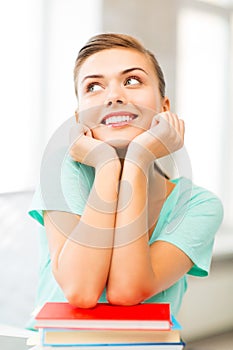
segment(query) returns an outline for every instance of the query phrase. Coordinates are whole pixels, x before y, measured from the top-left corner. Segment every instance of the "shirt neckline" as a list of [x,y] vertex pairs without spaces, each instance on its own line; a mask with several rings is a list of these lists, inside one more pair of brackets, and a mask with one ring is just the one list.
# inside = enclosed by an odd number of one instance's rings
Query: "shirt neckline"
[[[149,244],[153,243],[155,241],[154,237],[155,237],[159,229],[164,223],[164,222],[171,211],[170,209],[171,207],[171,202],[173,207],[175,206],[179,196],[178,196],[180,185],[180,184],[184,178],[182,177],[179,178],[171,179],[170,181],[176,185],[166,199],[164,203],[160,212],[158,220],[156,225],[153,231],[149,240]],[[175,200],[174,198],[175,196]]]

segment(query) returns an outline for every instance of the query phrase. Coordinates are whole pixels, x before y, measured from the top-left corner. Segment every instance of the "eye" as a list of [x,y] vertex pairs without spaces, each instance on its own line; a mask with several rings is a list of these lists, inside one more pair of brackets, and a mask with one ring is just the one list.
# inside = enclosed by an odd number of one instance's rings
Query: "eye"
[[142,83],[141,79],[140,78],[135,76],[130,76],[132,77],[128,77],[125,82],[126,87],[128,85],[137,85]]
[[99,91],[103,89],[101,85],[98,83],[91,83],[87,85],[87,89],[86,87],[87,92],[94,92]]

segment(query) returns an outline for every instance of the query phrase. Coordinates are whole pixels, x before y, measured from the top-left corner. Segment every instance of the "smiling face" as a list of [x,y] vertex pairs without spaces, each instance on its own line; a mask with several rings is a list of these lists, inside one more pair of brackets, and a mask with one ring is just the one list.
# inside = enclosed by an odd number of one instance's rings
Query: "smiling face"
[[92,55],[85,60],[81,66],[78,74],[77,87],[79,106],[77,114],[79,121],[91,129],[94,138],[104,141],[116,147],[124,147],[138,135],[146,130],[150,128],[151,122],[154,115],[169,109],[169,100],[166,98],[162,98],[159,89],[159,82],[152,64],[149,58],[144,54],[133,49],[121,48],[114,48],[100,51]]

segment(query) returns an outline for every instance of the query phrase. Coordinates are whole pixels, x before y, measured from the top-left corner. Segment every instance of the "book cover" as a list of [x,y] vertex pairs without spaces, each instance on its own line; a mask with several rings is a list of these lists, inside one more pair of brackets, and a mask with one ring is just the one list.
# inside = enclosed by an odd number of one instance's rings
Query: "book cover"
[[171,327],[170,305],[168,303],[140,304],[132,306],[125,306],[111,305],[107,303],[99,303],[93,308],[86,309],[75,307],[65,302],[49,302],[44,305],[35,318],[37,328],[58,328],[60,327],[86,329],[131,329],[140,330],[144,329],[151,330],[169,330]]
[[107,303],[99,303],[94,308],[86,309],[75,307],[65,302],[47,302],[42,308],[36,316],[36,328],[46,327],[49,328],[66,327],[70,328],[91,329],[146,329],[150,330],[155,329],[159,330],[172,328],[171,327],[170,305],[165,303],[151,304],[141,304],[130,306],[125,306],[111,305]]

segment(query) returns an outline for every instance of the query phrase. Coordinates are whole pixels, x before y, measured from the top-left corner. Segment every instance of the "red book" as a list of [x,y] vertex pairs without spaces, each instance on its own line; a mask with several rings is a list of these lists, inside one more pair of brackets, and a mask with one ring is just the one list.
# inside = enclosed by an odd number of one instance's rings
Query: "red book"
[[171,323],[170,304],[166,303],[158,303],[150,304],[148,303],[131,306],[125,306],[111,305],[107,303],[99,303],[93,308],[86,309],[71,306],[69,303],[63,302],[49,302],[44,305],[35,318],[37,328],[67,328],[90,329],[117,329],[160,330],[167,330],[171,328]]

